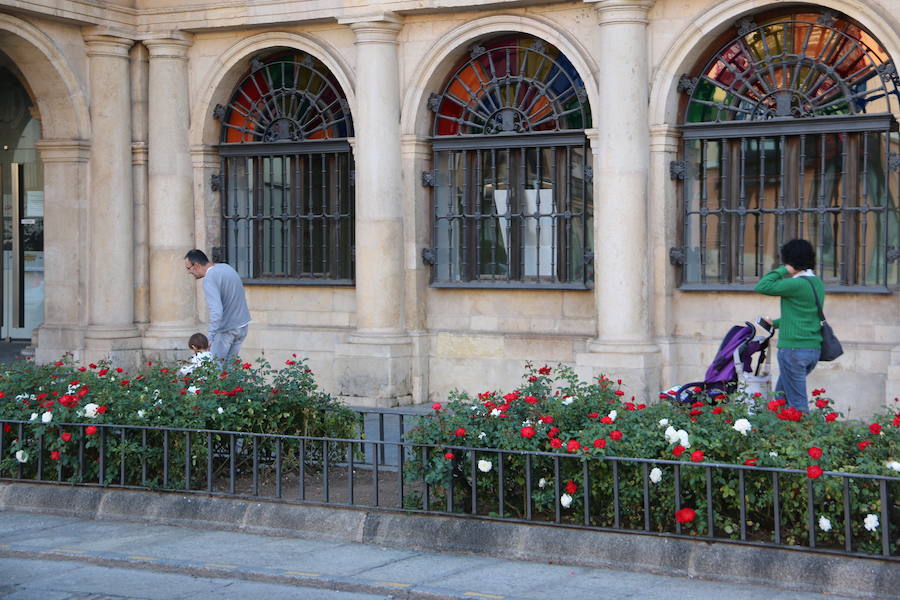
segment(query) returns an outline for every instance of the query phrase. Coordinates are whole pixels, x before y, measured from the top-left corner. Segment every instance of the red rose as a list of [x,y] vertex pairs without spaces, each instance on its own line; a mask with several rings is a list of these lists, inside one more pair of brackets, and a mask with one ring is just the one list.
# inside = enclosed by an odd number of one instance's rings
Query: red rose
[[826,390],[824,388],[822,389],[816,389],[812,390],[811,394],[814,396],[818,396],[824,393],[825,393]]
[[835,412],[831,412],[825,415],[825,421],[827,422],[831,422],[836,420],[839,414]]
[[691,404],[692,409],[693,408],[699,408],[704,406],[704,403],[701,401],[696,401]]
[[723,407],[719,406],[716,406],[712,411],[713,414],[719,414],[723,412]]
[[568,440],[566,448],[568,452],[574,452],[580,449],[581,447],[581,443],[576,440]]
[[776,400],[772,400],[767,403],[767,409],[771,411],[777,411],[779,406],[779,404]]
[[117,373],[122,373],[124,370],[121,368],[117,368],[115,369]]
[[551,416],[542,416],[538,418],[541,422],[549,424],[554,422],[554,418]]
[[432,404],[432,409],[436,411],[440,411],[442,407],[442,406],[440,403],[436,402]]
[[539,399],[533,396],[529,395],[524,398],[524,402],[531,404],[535,404],[539,402]]
[[455,455],[451,452],[447,451],[444,456],[445,458],[445,459],[449,460],[453,459]]
[[51,460],[59,460],[60,458],[60,452],[58,451],[52,451],[50,455]]
[[609,434],[609,436],[612,440],[617,441],[621,440],[623,436],[622,432],[618,430],[612,430]]
[[518,392],[512,392],[505,395],[504,398],[507,402],[512,402],[518,399]]
[[92,435],[96,434],[97,430],[97,426],[90,425],[85,429],[85,433],[88,435]]
[[643,410],[646,408],[646,404],[641,403],[637,405],[637,409],[639,410]]
[[858,446],[859,450],[865,450],[870,444],[871,446],[871,441],[867,440],[866,440],[858,442]]
[[869,430],[871,434],[877,435],[881,433],[882,431],[882,427],[879,423],[874,423],[869,426]]
[[807,467],[807,474],[810,479],[815,479],[821,476],[824,471],[817,465],[811,465]]
[[67,442],[71,440],[71,434],[67,432],[65,432],[60,435],[60,438],[63,442]]
[[61,366],[64,364],[62,360],[60,360],[53,363],[53,366]]
[[614,422],[612,418],[607,415],[607,416],[602,417],[599,422],[606,424],[610,424]]
[[528,439],[533,438],[536,432],[534,428],[530,426],[525,426],[520,429],[520,433],[522,437]]
[[685,524],[691,522],[695,519],[696,515],[695,511],[690,508],[683,508],[675,512],[675,516],[678,523]]
[[699,450],[696,450],[692,452],[691,457],[691,461],[694,462],[701,462],[703,461],[705,457],[703,451]]
[[296,365],[296,362],[292,360],[286,360],[284,364],[288,366],[292,366]]
[[626,410],[631,411],[635,411],[636,407],[634,403],[632,402],[628,402],[624,403]]
[[803,414],[800,410],[793,407],[789,407],[781,410],[778,414],[778,418],[782,420],[791,421],[801,421],[803,417]]
[[616,390],[615,393],[616,396],[624,396],[625,392],[621,390]]
[[102,405],[97,407],[96,412],[99,414],[105,414],[107,411],[107,407],[106,405]]
[[603,449],[601,448],[605,448],[606,444],[606,440],[602,438],[598,439],[595,439],[593,443],[593,447]]
[[250,369],[252,365],[248,362],[246,362],[242,364],[242,368],[245,369]]
[[813,446],[808,449],[808,455],[812,458],[816,460],[820,458],[823,454],[823,452],[820,448]]
[[900,414],[896,415],[895,415],[893,419],[893,425],[896,426],[900,427]]
[[575,481],[570,480],[566,483],[565,488],[565,492],[571,495],[572,495],[576,493],[578,488],[576,483],[573,482]]
[[556,437],[560,431],[558,427],[554,426],[552,427],[551,427],[547,434],[548,438],[552,439]]
[[824,399],[820,398],[817,398],[815,402],[816,407],[820,409],[825,409],[828,405],[828,401]]
[[456,428],[455,435],[458,437],[465,437],[467,433],[466,429],[465,429],[461,427],[457,429]]
[[692,409],[689,413],[690,416],[695,416],[702,415],[703,413],[703,411],[699,409]]
[[686,450],[684,446],[680,445],[676,445],[672,450],[672,454],[677,457],[680,457],[685,451]]
[[528,377],[528,381],[530,382],[534,382],[538,380],[538,377],[534,375]]
[[102,377],[106,375],[108,373],[108,369],[106,368],[104,368],[97,372],[98,376]]
[[551,372],[551,368],[545,365],[539,369],[538,368],[538,373],[542,375],[549,375]]
[[89,366],[92,370],[93,369],[97,368],[97,365],[93,363],[90,363]]
[[561,448],[562,446],[562,441],[558,438],[555,438],[551,439],[550,444],[552,448]]
[[749,466],[756,466],[757,464],[758,458],[749,458],[751,459],[746,459],[743,464]]
[[3,432],[6,433],[10,433],[12,429],[11,425],[9,423],[5,423],[3,426]]

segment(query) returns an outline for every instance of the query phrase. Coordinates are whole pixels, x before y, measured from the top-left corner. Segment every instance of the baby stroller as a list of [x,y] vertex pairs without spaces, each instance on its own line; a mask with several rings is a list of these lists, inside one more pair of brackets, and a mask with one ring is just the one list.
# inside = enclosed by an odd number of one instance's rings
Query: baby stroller
[[[677,403],[693,403],[701,394],[712,400],[720,395],[743,391],[749,397],[756,393],[766,394],[770,386],[769,366],[766,361],[766,353],[771,338],[774,334],[774,328],[766,326],[765,321],[757,320],[764,334],[757,335],[757,326],[748,321],[743,325],[735,325],[728,332],[722,341],[713,361],[707,369],[704,380],[685,384],[665,391],[662,395]],[[755,355],[756,359],[755,369],[753,365]]]

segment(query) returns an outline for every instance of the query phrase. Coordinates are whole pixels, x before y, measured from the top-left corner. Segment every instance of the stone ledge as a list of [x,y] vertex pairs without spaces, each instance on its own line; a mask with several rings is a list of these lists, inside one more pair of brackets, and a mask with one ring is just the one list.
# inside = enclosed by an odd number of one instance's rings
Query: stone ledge
[[865,598],[900,598],[900,564],[876,558],[861,558],[739,544],[727,544],[671,537],[609,532],[553,526],[518,524],[488,520],[282,503],[184,494],[30,483],[0,482],[0,510],[45,513],[83,518],[157,522],[163,524],[237,531],[268,535],[307,537],[433,551],[465,552],[550,563],[629,570],[702,579],[777,586],[793,590]]

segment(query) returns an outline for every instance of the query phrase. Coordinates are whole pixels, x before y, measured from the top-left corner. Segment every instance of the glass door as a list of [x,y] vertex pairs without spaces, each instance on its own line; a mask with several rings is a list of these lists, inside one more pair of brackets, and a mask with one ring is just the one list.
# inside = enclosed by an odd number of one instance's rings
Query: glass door
[[0,278],[0,339],[31,339],[33,330],[43,322],[44,302],[44,276],[43,221],[44,214],[43,171],[35,145],[40,136],[40,124],[28,95],[16,76],[0,62],[0,201],[0,221],[2,225],[2,274]]

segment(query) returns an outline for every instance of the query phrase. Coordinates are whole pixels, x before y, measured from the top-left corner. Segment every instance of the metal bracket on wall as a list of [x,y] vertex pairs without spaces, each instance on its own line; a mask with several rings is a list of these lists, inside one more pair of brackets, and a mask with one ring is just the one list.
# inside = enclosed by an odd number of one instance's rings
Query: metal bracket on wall
[[670,179],[675,180],[684,180],[686,175],[687,169],[687,165],[686,161],[671,161],[669,167]]
[[219,173],[215,173],[210,175],[210,186],[212,191],[217,192],[221,190],[223,182],[223,176]]
[[683,265],[685,262],[685,251],[683,247],[672,247],[669,251],[669,260],[670,264],[675,265]]
[[421,174],[421,183],[423,187],[435,187],[437,177],[435,170],[431,170],[427,171],[423,171]]
[[425,264],[433,266],[436,262],[436,254],[434,248],[423,248],[421,252],[422,259]]

